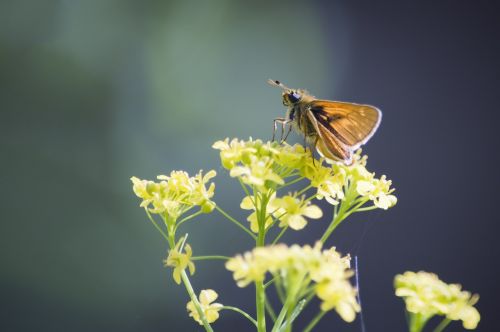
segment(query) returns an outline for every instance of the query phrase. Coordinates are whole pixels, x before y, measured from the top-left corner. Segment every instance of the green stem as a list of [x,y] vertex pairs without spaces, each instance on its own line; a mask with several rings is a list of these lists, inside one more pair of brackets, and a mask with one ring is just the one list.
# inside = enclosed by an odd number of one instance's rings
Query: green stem
[[355,213],[356,212],[360,212],[373,210],[378,208],[377,206],[373,205],[374,206],[363,207],[365,208],[360,208],[356,209]]
[[[266,332],[266,308],[265,310],[266,305],[265,301],[266,297],[264,285],[263,281],[255,281],[256,295],[257,326],[258,332]],[[266,232],[265,225],[267,217],[266,214],[268,201],[269,199],[267,195],[261,194],[261,198],[260,202],[261,204],[260,209],[257,210],[257,214],[259,230],[257,239],[256,240],[256,246],[260,247],[265,245],[265,238]],[[254,196],[256,197],[255,189],[254,191]]]
[[[299,296],[301,297],[308,296],[312,293],[314,294],[316,287],[316,285],[314,284],[301,291]],[[303,284],[307,285],[308,284],[311,282],[310,278],[307,279]]]
[[272,245],[276,244],[279,240],[284,234],[288,228],[288,226],[285,226],[280,232],[277,236],[272,243]]
[[255,201],[254,201],[252,196],[250,194],[248,189],[241,179],[241,178],[238,177],[239,182],[246,195],[251,199],[254,206],[255,206]]
[[265,304],[265,291],[262,280],[257,282],[255,282],[256,292],[256,300],[257,322],[257,328],[258,332],[266,332],[265,309],[266,305]]
[[[285,325],[285,328],[287,332],[291,332],[292,330],[292,320],[291,318],[295,308],[295,301],[294,301],[290,303],[286,314],[286,320],[283,325]],[[280,329],[281,331],[281,326]]]
[[[290,323],[293,322],[298,315],[309,303],[314,297],[316,292],[312,291],[307,296],[307,297],[300,301],[292,314],[290,319]],[[282,332],[284,328],[286,328],[288,324],[286,320],[280,328],[279,328],[278,332]],[[282,311],[280,313],[281,316],[282,312],[284,316],[283,310],[286,309],[286,304],[284,304]],[[282,303],[284,303],[284,301],[282,298]],[[275,321],[275,327],[276,325],[276,319]],[[276,318],[279,319],[280,317]]]
[[266,288],[271,285],[271,284],[275,282],[278,277],[279,276],[276,276],[274,277],[269,281],[264,284],[264,288],[268,289]]
[[280,278],[277,278],[274,284],[275,284],[276,291],[280,300],[283,305],[285,301],[285,296],[283,291],[283,287]]
[[350,207],[354,205],[354,207],[350,208],[350,210],[348,212],[349,214],[359,210],[368,200],[367,198],[359,200],[355,200],[355,201],[350,203],[349,206]]
[[287,178],[296,176],[300,176],[301,180],[302,179],[305,177],[301,176],[300,172],[296,172],[292,171],[288,173],[287,173],[281,176],[284,178]]
[[307,326],[303,331],[304,332],[310,332],[317,324],[323,317],[326,313],[326,311],[320,311]]
[[199,215],[203,213],[201,210],[200,210],[186,217],[181,220],[176,224],[175,228],[178,229],[180,225],[193,218],[194,218]]
[[270,198],[271,194],[267,195],[261,194],[261,204],[260,208],[257,213],[258,222],[259,230],[257,241],[257,246],[264,246],[265,244],[266,226],[266,222],[268,218],[267,211],[267,205],[269,201],[269,196]]
[[410,322],[409,331],[412,332],[421,332],[427,321],[429,317],[424,316],[420,314],[412,314],[414,313],[410,314]]
[[265,298],[265,302],[266,306],[265,307],[267,312],[273,321],[274,323],[276,320],[276,314],[267,296]]
[[170,233],[167,239],[169,244],[170,249],[174,249],[174,248],[176,244],[175,239],[175,235]]
[[444,318],[440,323],[434,330],[434,332],[442,332],[451,322],[451,320],[447,318]]
[[239,222],[228,214],[217,205],[215,207],[217,210],[218,211],[229,220],[234,223],[243,230],[255,240],[257,239],[255,235],[249,230]]
[[[287,288],[287,297],[280,313],[278,316],[271,332],[276,332],[282,329],[283,320],[287,317],[287,321],[291,323],[286,326],[287,331],[291,331],[291,327],[292,317],[295,306],[297,302],[297,297],[303,284],[305,274],[295,276],[292,280],[289,276],[287,283],[289,285]],[[304,303],[300,303],[301,309],[302,311]]]
[[306,300],[304,304],[304,307],[313,299],[315,295],[316,295],[314,291],[313,291],[304,299]]
[[288,307],[288,297],[287,300],[285,304],[283,305],[282,309],[279,314],[274,324],[273,328],[271,332],[276,332],[281,325],[285,317]]
[[312,185],[309,185],[307,186],[301,190],[297,192],[296,196],[298,197],[299,196],[304,193],[311,188],[312,188]]
[[339,213],[335,215],[332,221],[323,235],[320,240],[320,242],[324,244],[331,234],[341,222],[345,217],[344,216],[342,209],[340,209]]
[[195,294],[191,284],[187,275],[185,271],[182,271],[181,276],[183,282],[191,300],[192,301],[201,320],[204,327],[207,332],[213,332],[213,330],[208,322],[199,302]]
[[167,235],[156,222],[149,212],[147,208],[145,208],[146,213],[148,217],[155,227],[161,234],[166,240],[168,240],[168,236]]
[[271,332],[275,332],[279,330],[287,314],[289,308],[293,303],[295,299],[295,294],[291,294],[295,292],[290,292],[287,297],[285,302],[275,322],[273,328]]
[[[323,245],[331,234],[342,221],[354,211],[354,209],[349,210],[353,203],[355,197],[351,197],[357,195],[356,191],[352,189],[352,185],[347,187],[344,199],[341,201],[340,206],[337,211],[337,207],[336,207],[332,221],[323,235],[320,240]],[[357,205],[355,208],[359,207],[361,205]]]
[[231,310],[239,313],[252,322],[253,325],[257,327],[257,321],[254,319],[248,314],[242,310],[236,307],[230,306],[224,306],[220,309],[223,310]]
[[280,190],[298,182],[302,180],[303,178],[304,180],[304,177],[300,177],[295,179],[291,181],[290,181],[279,187]]
[[283,332],[285,328],[291,327],[293,322],[303,309],[305,305],[306,300],[304,299],[300,301],[299,302],[293,311],[290,317],[287,321],[286,320],[278,331],[279,332]]
[[205,256],[195,256],[191,257],[191,260],[195,261],[196,260],[227,260],[231,259],[231,257],[219,255],[209,255]]
[[309,202],[316,198],[316,196],[318,195],[314,194],[304,200],[305,203]]
[[256,189],[254,185],[252,185],[253,199],[255,210],[256,215],[259,216],[259,210],[260,208],[257,203],[258,194]]

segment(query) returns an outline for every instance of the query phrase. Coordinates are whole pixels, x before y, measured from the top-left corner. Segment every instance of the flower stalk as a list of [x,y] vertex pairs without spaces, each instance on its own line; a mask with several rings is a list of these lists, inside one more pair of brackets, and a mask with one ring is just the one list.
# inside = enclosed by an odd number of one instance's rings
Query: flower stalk
[[[384,176],[377,177],[366,168],[367,157],[356,151],[351,165],[330,161],[323,158],[315,159],[309,150],[300,145],[252,140],[227,139],[214,143],[213,148],[219,151],[221,163],[231,177],[237,179],[242,189],[241,209],[247,212],[247,225],[230,215],[213,200],[216,185],[210,180],[216,175],[215,170],[190,176],[185,171],[173,171],[168,175],[159,175],[156,181],[131,178],[134,193],[142,200],[140,205],[155,228],[168,243],[168,255],[164,265],[172,268],[174,282],[183,284],[190,299],[186,306],[189,315],[207,331],[213,331],[212,324],[218,319],[220,310],[230,310],[238,313],[255,327],[258,332],[267,332],[266,314],[273,320],[272,332],[291,332],[303,309],[316,297],[320,300],[319,310],[303,331],[311,332],[329,311],[334,311],[347,323],[353,322],[361,309],[358,290],[350,281],[354,274],[350,267],[350,255],[341,255],[334,247],[326,248],[325,244],[339,225],[354,213],[379,209],[386,210],[394,206],[397,201],[391,181]],[[421,332],[429,319],[438,314],[445,317],[434,331],[441,332],[454,320],[462,320],[465,329],[474,329],[481,318],[474,306],[479,297],[461,290],[459,285],[442,283],[437,276],[408,272],[395,278],[396,295],[404,298],[409,316],[409,332]],[[253,239],[254,246],[246,252],[232,257],[224,255],[194,255],[186,236],[176,239],[176,233],[187,221],[193,221],[215,210]],[[214,303],[218,295],[213,289],[202,289],[197,298],[189,278],[195,271],[195,263],[202,260],[222,260],[239,287],[255,285],[255,318],[238,307]],[[315,245],[287,245],[281,242],[285,233],[304,230],[309,223],[322,218],[324,212],[315,202],[323,199],[333,210],[333,216],[324,233]],[[282,305],[277,316],[269,300],[269,293],[273,288]],[[271,228],[276,235],[266,243]],[[293,186],[298,188],[293,192],[285,192]],[[157,214],[164,223],[157,222]]]

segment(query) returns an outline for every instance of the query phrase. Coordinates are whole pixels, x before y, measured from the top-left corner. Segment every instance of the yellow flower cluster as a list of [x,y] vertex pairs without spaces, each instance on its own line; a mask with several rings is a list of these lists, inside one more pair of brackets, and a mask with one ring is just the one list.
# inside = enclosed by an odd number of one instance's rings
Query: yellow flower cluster
[[220,150],[220,155],[222,166],[230,171],[230,177],[239,177],[244,183],[255,187],[261,191],[280,185],[284,184],[283,174],[285,175],[301,164],[306,156],[305,150],[298,147],[292,147],[288,145],[281,145],[276,142],[270,142],[264,143],[260,140],[251,140],[246,141],[235,139],[230,141],[227,137],[224,141],[218,141],[213,144],[214,149]]
[[342,257],[334,248],[322,251],[320,242],[313,247],[307,245],[302,247],[295,245],[289,247],[283,244],[265,247],[259,247],[250,252],[235,256],[226,263],[226,268],[233,272],[233,276],[239,287],[246,287],[249,283],[263,281],[267,272],[276,277],[287,277],[288,288],[295,287],[289,283],[301,283],[308,278],[315,283],[315,293],[322,300],[321,308],[324,312],[334,308],[345,321],[350,322],[354,320],[356,314],[360,309],[356,299],[356,289],[350,284],[349,279],[352,275],[349,256]]
[[385,210],[395,205],[398,202],[396,196],[392,195],[395,189],[391,188],[392,181],[386,179],[385,174],[377,179],[374,173],[370,172],[366,169],[367,156],[362,157],[360,148],[353,156],[353,163],[350,165],[332,162],[331,167],[326,167],[321,163],[318,165],[309,162],[302,170],[304,176],[310,179],[312,185],[317,188],[317,199],[324,199],[334,206],[346,197],[348,188],[352,188],[356,192],[348,198],[355,200],[357,195],[362,199],[371,200],[375,206]]
[[462,320],[464,328],[469,329],[475,329],[480,319],[480,314],[473,305],[478,301],[479,297],[466,291],[462,291],[460,284],[447,284],[439,279],[437,275],[421,271],[415,272],[408,271],[401,275],[396,275],[394,282],[397,296],[404,298],[407,311],[416,314],[420,314],[429,318],[435,315],[442,315],[451,320]]
[[[187,267],[189,270],[191,275],[193,275],[195,271],[195,265],[191,260],[192,254],[192,250],[189,244],[185,244],[183,248],[181,248],[182,244],[185,238],[181,238],[173,249],[169,251],[169,255],[164,261],[164,265],[174,267],[173,276],[174,280],[177,284],[181,284],[181,274]],[[186,253],[182,253],[183,250]]]
[[214,196],[215,184],[211,183],[208,188],[206,186],[209,180],[215,176],[216,172],[212,170],[207,173],[203,176],[201,170],[196,176],[190,177],[185,171],[171,171],[170,176],[162,175],[157,176],[158,182],[146,180],[142,180],[136,177],[132,177],[133,189],[136,195],[143,200],[139,206],[148,208],[151,213],[163,214],[166,213],[169,218],[175,220],[193,206],[200,206],[201,210],[206,213],[211,212],[215,207],[215,203],[210,199]]
[[[219,317],[218,311],[222,310],[223,305],[219,303],[211,303],[217,299],[218,295],[214,290],[211,289],[201,290],[199,297],[199,302],[202,310],[206,318],[208,323],[212,323],[216,321]],[[189,301],[186,307],[189,313],[190,318],[191,317],[201,325],[203,325],[203,323],[193,301]]]
[[[361,157],[361,149],[353,157],[353,163],[349,166],[339,162],[333,162],[329,165],[324,165],[324,159],[314,159],[310,151],[298,144],[292,146],[286,143],[268,142],[264,143],[260,140],[242,140],[225,138],[225,140],[215,142],[212,147],[220,151],[221,164],[229,170],[231,176],[240,178],[243,183],[254,187],[261,191],[283,185],[287,177],[298,175],[308,179],[312,187],[316,188],[316,198],[325,200],[334,206],[345,198],[347,189],[352,188],[357,196],[371,200],[376,207],[383,209],[387,209],[395,205],[397,201],[396,197],[392,195],[391,182],[384,177],[376,178],[374,173],[369,172],[366,168],[367,156]],[[349,197],[354,200],[357,197]]]

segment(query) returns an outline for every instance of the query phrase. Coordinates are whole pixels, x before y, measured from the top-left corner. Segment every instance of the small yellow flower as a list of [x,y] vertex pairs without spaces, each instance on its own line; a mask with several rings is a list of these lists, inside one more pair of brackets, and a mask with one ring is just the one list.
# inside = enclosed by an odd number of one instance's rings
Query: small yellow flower
[[337,279],[326,279],[316,285],[316,294],[323,301],[321,304],[321,310],[326,311],[333,309],[335,309],[344,321],[351,322],[356,318],[356,313],[360,311],[360,307],[356,300],[357,291],[347,280]]
[[274,172],[273,167],[273,161],[270,157],[266,157],[258,158],[254,156],[251,156],[249,165],[240,166],[236,166],[231,169],[230,174],[231,177],[240,177],[244,183],[252,186],[253,185],[257,187],[261,190],[265,190],[269,181],[280,185],[284,184],[284,180],[280,176]]
[[267,264],[264,262],[258,262],[254,260],[253,253],[247,252],[242,255],[238,255],[232,258],[226,262],[225,266],[229,271],[233,271],[233,276],[237,283],[238,287],[244,287],[251,283],[255,281],[263,281],[266,272],[268,268]]
[[344,198],[344,187],[347,183],[346,173],[343,168],[339,168],[336,172],[330,167],[326,167],[321,164],[323,162],[314,161],[310,159],[302,170],[302,174],[310,180],[312,186],[317,188],[317,193],[316,198],[320,199],[324,199],[329,203],[336,206],[340,200]]
[[169,251],[169,254],[167,258],[164,262],[165,266],[169,266],[174,267],[173,274],[174,281],[178,284],[182,283],[181,282],[181,274],[187,267],[191,275],[193,275],[195,271],[195,265],[191,260],[192,254],[192,250],[189,244],[185,244],[183,250],[185,253],[179,251],[184,240],[185,239],[181,238],[173,249]]
[[300,144],[296,144],[292,146],[287,144],[283,144],[275,156],[275,160],[279,165],[284,166],[291,169],[300,169],[308,159],[312,159],[311,157],[311,153]]
[[373,191],[375,190],[375,186],[371,181],[361,180],[359,181],[358,181],[356,185],[356,189],[359,195],[363,196],[367,196],[368,195]]
[[395,190],[390,188],[392,183],[392,181],[385,179],[387,178],[383,175],[380,179],[360,180],[356,183],[356,189],[360,196],[368,196],[373,202],[376,207],[386,210],[396,204],[397,200],[396,196],[390,194]]
[[[223,305],[219,303],[211,303],[217,299],[218,295],[214,290],[211,289],[201,290],[199,297],[199,302],[204,315],[208,323],[212,323],[216,321],[219,317],[219,311],[222,309]],[[193,302],[194,301],[189,301],[186,307],[189,313],[190,318],[191,317],[201,325],[203,325],[201,318]]]
[[276,198],[269,204],[275,211],[274,215],[280,219],[279,227],[283,227],[288,226],[296,231],[302,229],[307,225],[307,221],[304,217],[315,219],[321,218],[323,214],[321,210],[318,206],[309,204],[311,203],[303,199],[305,198],[300,199],[293,196],[288,195],[281,198]]
[[472,295],[468,292],[461,290],[461,286],[457,284],[447,284],[440,280],[437,275],[421,271],[416,273],[408,271],[401,275],[397,275],[394,282],[396,291],[396,296],[403,297],[405,302],[407,311],[416,314],[421,314],[428,318],[437,315],[442,315],[451,320],[462,320],[464,328],[469,329],[475,329],[480,319],[480,315],[476,308],[473,306],[479,298],[478,295]]
[[216,172],[212,169],[203,176],[201,170],[192,181],[193,185],[192,191],[193,195],[191,199],[192,204],[201,206],[201,212],[207,213],[212,212],[215,207],[215,202],[209,200],[213,197],[215,189],[215,184],[211,183],[208,189],[205,186],[212,178],[216,176]]
[[215,150],[220,150],[220,156],[222,164],[225,168],[230,170],[243,160],[248,158],[248,156],[257,154],[258,150],[255,146],[255,142],[251,139],[246,142],[242,140],[241,141],[235,138],[229,142],[229,137],[224,140],[215,142],[212,146]]
[[159,189],[157,184],[152,181],[142,180],[134,176],[130,178],[133,184],[133,190],[137,197],[144,199],[143,200],[140,205],[142,207],[147,207],[155,198],[154,193]]

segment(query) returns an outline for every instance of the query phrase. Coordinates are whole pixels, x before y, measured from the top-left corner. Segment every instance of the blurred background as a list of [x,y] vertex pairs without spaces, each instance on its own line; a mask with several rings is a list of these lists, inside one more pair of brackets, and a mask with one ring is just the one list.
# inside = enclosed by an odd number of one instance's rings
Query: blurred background
[[[494,331],[498,294],[498,253],[498,145],[500,54],[498,5],[491,1],[365,1],[270,2],[122,0],[54,1],[22,0],[0,2],[0,146],[1,150],[0,297],[0,331],[197,331],[201,328],[186,316],[186,291],[172,282],[171,271],[162,266],[167,246],[148,221],[131,189],[130,177],[152,178],[178,168],[193,173],[199,170],[217,169],[215,201],[243,221],[248,213],[239,211],[240,188],[219,165],[218,152],[210,148],[214,141],[227,137],[270,139],[273,119],[284,114],[279,91],[265,84],[268,78],[278,79],[293,87],[306,88],[318,97],[377,105],[384,113],[383,123],[364,151],[370,155],[368,168],[393,180],[400,202],[392,210],[359,214],[341,226],[329,242],[343,252],[358,256],[364,319],[368,331],[405,331],[404,303],[393,295],[393,276],[406,270],[431,270],[448,282],[460,282],[465,288],[482,296],[477,306],[483,316],[478,331]],[[253,244],[235,227],[215,212],[185,226],[196,254],[232,255],[247,249]],[[238,289],[221,262],[199,262],[193,281],[195,289],[212,288],[220,293],[220,302],[253,311],[253,288]],[[301,233],[288,232],[285,242],[311,243],[323,232],[332,209],[326,206],[326,220],[312,223]],[[214,327],[216,331],[251,331],[249,324],[235,313],[226,311]],[[352,324],[343,323],[334,312],[325,317],[317,331],[361,331],[358,320]],[[313,303],[303,318],[306,323],[318,306]],[[462,330],[461,323],[454,323],[449,330]],[[289,141],[302,141],[296,134]]]

